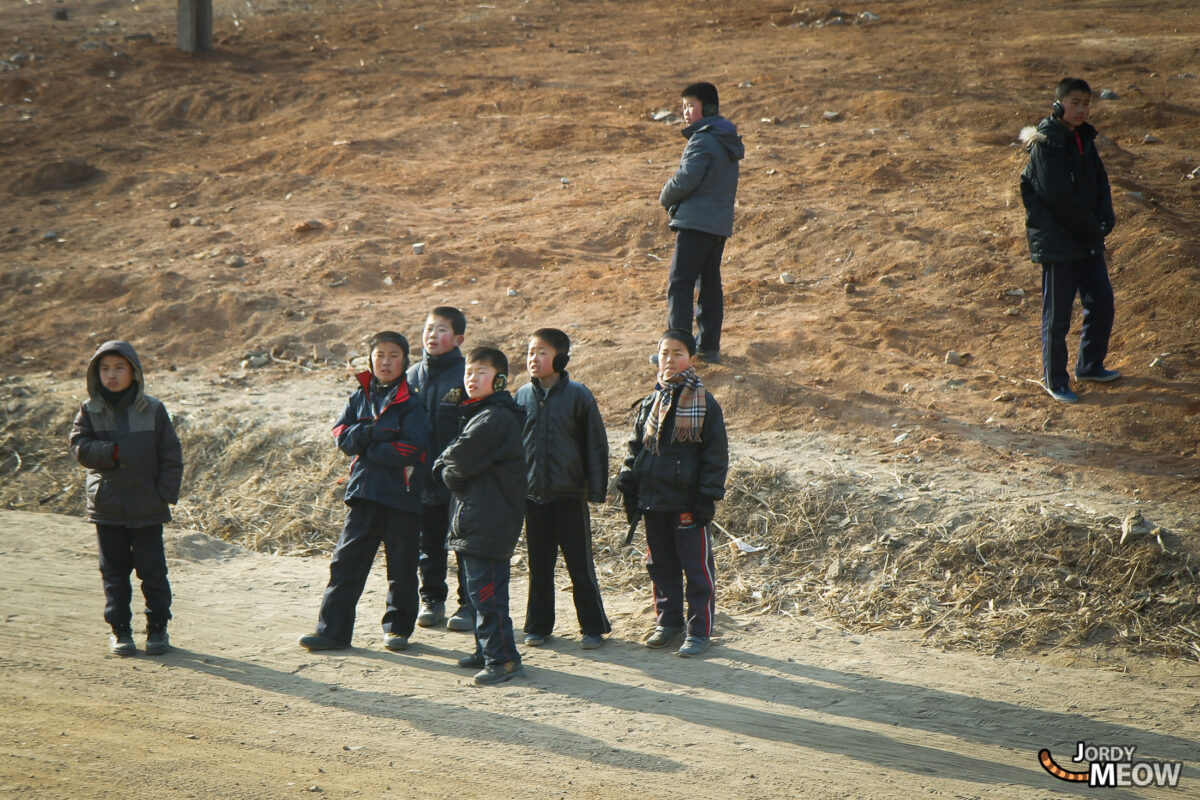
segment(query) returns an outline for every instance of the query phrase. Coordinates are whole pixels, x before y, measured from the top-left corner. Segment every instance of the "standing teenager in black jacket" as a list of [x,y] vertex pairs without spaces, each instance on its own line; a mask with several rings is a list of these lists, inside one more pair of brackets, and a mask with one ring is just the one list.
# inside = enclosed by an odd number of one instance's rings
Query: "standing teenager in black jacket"
[[459,667],[480,669],[473,678],[476,684],[497,684],[525,674],[516,648],[509,608],[510,561],[521,532],[525,493],[525,461],[522,440],[523,412],[506,389],[508,362],[502,351],[482,346],[468,354],[464,382],[467,399],[458,405],[462,431],[438,457],[433,466],[433,478],[442,482],[451,492],[449,547],[462,562],[468,594],[475,612],[475,652],[459,660]]
[[1078,78],[1066,78],[1058,84],[1052,116],[1043,120],[1035,129],[1027,128],[1020,134],[1030,157],[1020,181],[1031,259],[1042,266],[1042,352],[1044,388],[1059,402],[1076,403],[1079,397],[1071,390],[1067,370],[1068,355],[1066,342],[1075,297],[1078,293],[1083,310],[1080,346],[1075,371],[1076,380],[1106,382],[1120,378],[1120,372],[1104,368],[1114,317],[1114,295],[1105,260],[1105,239],[1115,225],[1109,180],[1095,145],[1097,130],[1087,122],[1092,96],[1090,85]]
[[448,588],[446,581],[448,563],[446,541],[449,519],[450,494],[448,488],[428,478],[433,461],[458,433],[458,419],[452,403],[444,400],[462,392],[465,362],[460,349],[464,339],[467,318],[458,308],[440,305],[429,313],[422,335],[423,357],[407,371],[409,384],[419,395],[431,427],[431,437],[423,498],[419,562],[421,607],[416,621],[420,627],[434,627],[445,621],[449,630],[472,631],[474,614],[466,594],[465,581],[459,564],[457,589],[458,607],[447,621],[445,610]]
[[601,503],[606,499],[608,478],[608,438],[595,398],[584,384],[570,380],[566,368],[569,361],[570,339],[564,331],[545,327],[532,334],[527,353],[527,367],[532,381],[518,390],[515,401],[525,409],[524,439],[528,492],[525,505],[525,525],[530,574],[524,641],[528,646],[544,645],[553,630],[555,618],[554,573],[560,548],[572,583],[573,600],[580,627],[582,649],[597,649],[612,628],[605,614],[592,554],[592,538],[588,502]]
[[168,580],[163,538],[163,524],[171,519],[169,506],[179,500],[183,470],[182,451],[168,413],[162,403],[146,394],[140,360],[131,344],[116,340],[103,343],[91,358],[86,377],[88,396],[75,418],[70,439],[71,454],[88,470],[86,485],[88,519],[96,525],[101,573],[106,600],[103,618],[112,628],[110,652],[123,656],[136,654],[131,625],[131,572],[136,570],[145,602],[147,631],[146,654],[164,654],[170,646],[167,631],[172,596]]
[[[665,332],[659,342],[657,383],[654,391],[641,402],[618,483],[631,524],[644,517],[648,552],[646,565],[653,584],[658,627],[644,643],[651,648],[665,648],[678,634],[686,632],[686,639],[678,651],[679,656],[695,656],[704,652],[710,644],[715,608],[715,565],[709,525],[715,514],[715,503],[724,496],[728,462],[728,441],[721,408],[695,374],[696,342],[689,332],[675,329]],[[686,620],[684,614],[684,580],[686,576]]]
[[424,408],[410,392],[405,374],[409,351],[408,341],[399,333],[386,331],[375,334],[370,341],[370,370],[356,375],[360,387],[352,394],[332,431],[339,449],[352,458],[345,492],[346,520],[330,563],[330,578],[323,597],[315,633],[300,637],[299,644],[312,651],[342,649],[350,647],[358,602],[380,544],[384,547],[388,590],[383,618],[384,648],[395,651],[407,650],[418,612],[417,561],[421,503],[429,434]]

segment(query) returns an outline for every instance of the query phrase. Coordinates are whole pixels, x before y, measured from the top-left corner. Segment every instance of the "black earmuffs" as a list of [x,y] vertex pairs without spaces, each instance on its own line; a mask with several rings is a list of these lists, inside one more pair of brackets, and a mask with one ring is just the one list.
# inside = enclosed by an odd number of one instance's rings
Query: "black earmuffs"
[[557,373],[562,373],[566,368],[570,359],[569,353],[556,353],[553,358],[552,365],[552,369]]
[[503,373],[499,373],[493,378],[492,389],[493,392],[498,392],[504,390],[507,385],[507,375]]
[[1059,100],[1055,100],[1052,106],[1052,117],[1055,119],[1062,119],[1065,114],[1065,108]]
[[719,105],[712,103],[707,103],[702,105],[702,115],[706,117],[719,116]]

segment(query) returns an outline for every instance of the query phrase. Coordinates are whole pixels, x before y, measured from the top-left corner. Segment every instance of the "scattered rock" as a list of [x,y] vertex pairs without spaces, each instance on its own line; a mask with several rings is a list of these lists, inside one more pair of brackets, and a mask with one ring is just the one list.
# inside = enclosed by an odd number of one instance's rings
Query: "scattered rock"
[[1152,134],[1147,133],[1143,138],[1143,143],[1150,144],[1158,143],[1162,140]]
[[168,222],[168,228],[178,228],[182,226],[182,221],[177,217],[172,217]]
[[319,220],[311,219],[298,223],[293,226],[293,231],[299,233],[310,232],[325,229],[325,224]]
[[1161,368],[1166,366],[1165,363],[1161,357],[1156,357],[1150,362],[1149,367],[1154,368]]
[[1125,517],[1122,523],[1122,535],[1120,540],[1120,544],[1124,544],[1128,538],[1144,535],[1151,532],[1154,526],[1146,520],[1140,512],[1136,511]]
[[1114,91],[1110,89],[1102,89],[1099,93],[1099,98],[1105,100],[1114,100],[1119,99],[1119,95]]
[[962,365],[962,357],[956,350],[950,350],[945,353],[944,361],[947,365],[958,366]]
[[663,109],[655,112],[651,115],[652,120],[662,122],[669,124],[677,123],[682,121],[681,117],[671,111]]
[[264,367],[270,364],[270,358],[264,354],[251,352],[246,354],[241,363],[243,369],[249,368],[256,369]]
[[43,241],[52,241],[57,240],[59,235],[56,231],[51,230],[44,233],[41,237]]
[[992,402],[1012,402],[1015,398],[1014,393],[1007,391],[1005,391],[992,398]]
[[424,254],[425,250],[425,242],[417,242],[412,245],[412,250],[414,255],[420,255]]
[[740,88],[749,88],[753,85],[751,81],[746,80],[739,83],[738,86]]
[[859,12],[858,19],[864,22],[873,22],[878,21],[882,18],[877,14],[870,11]]
[[779,277],[780,282],[787,284],[795,284],[797,280],[795,276],[789,272],[782,272]]
[[1009,307],[1004,311],[1004,315],[1014,317],[1019,316],[1020,312],[1018,308],[1014,307]]
[[204,223],[202,218],[198,216],[194,216],[189,219],[188,224],[191,226],[198,227],[203,226]]
[[154,38],[152,34],[148,32],[142,32],[138,33],[125,34],[122,39],[127,42],[138,41],[146,41],[153,42]]
[[240,268],[246,265],[246,260],[240,255],[235,254],[228,257],[225,261],[225,265],[232,268]]
[[746,377],[742,375],[735,375],[732,379],[736,382],[743,383],[746,381]]
[[828,121],[840,121],[842,118],[842,113],[835,111],[826,111],[822,113],[823,118]]
[[391,286],[395,284],[394,278],[390,275],[388,275],[383,278],[383,283],[387,286]]
[[514,297],[518,296],[518,291],[513,288],[507,288],[507,297]]
[[570,180],[566,177],[561,177],[560,179],[560,183],[564,186],[566,186],[570,184]]
[[1025,297],[1026,294],[1023,288],[1017,288],[1006,291],[1006,295],[1014,297]]
[[913,392],[915,389],[914,385],[910,383],[905,383],[901,388],[901,393],[907,394]]
[[851,281],[844,284],[843,290],[845,294],[852,294],[856,292],[857,288],[857,284]]

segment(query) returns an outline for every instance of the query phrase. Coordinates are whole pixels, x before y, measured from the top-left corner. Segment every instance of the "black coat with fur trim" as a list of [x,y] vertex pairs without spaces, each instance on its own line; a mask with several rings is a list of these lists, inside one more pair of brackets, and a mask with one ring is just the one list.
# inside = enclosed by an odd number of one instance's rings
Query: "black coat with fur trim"
[[1082,146],[1081,154],[1074,132],[1056,119],[1046,117],[1035,129],[1022,130],[1022,141],[1029,153],[1029,160],[1020,178],[1020,188],[1026,212],[1026,228],[1032,261],[1042,264],[1081,260],[1104,252],[1104,238],[1115,225],[1109,180],[1095,145],[1097,130],[1085,122],[1077,128]]

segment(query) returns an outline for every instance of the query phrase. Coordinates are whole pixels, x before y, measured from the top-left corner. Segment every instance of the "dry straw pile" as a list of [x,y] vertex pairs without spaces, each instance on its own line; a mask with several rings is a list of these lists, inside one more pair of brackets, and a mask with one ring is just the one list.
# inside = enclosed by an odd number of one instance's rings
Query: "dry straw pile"
[[[721,607],[745,613],[811,614],[855,630],[912,629],[939,645],[968,646],[985,651],[1108,643],[1143,652],[1200,658],[1197,567],[1175,539],[1134,519],[1094,516],[1073,510],[980,501],[939,514],[914,514],[912,506],[854,476],[833,471],[801,483],[785,472],[743,460],[731,470],[728,493],[715,522]],[[333,446],[327,432],[235,418],[217,422],[199,415],[177,415],[177,429],[186,451],[185,496],[175,511],[177,523],[254,550],[287,555],[307,555],[331,551],[344,517],[341,485],[348,461]],[[0,439],[0,507],[81,515],[83,472],[68,454],[66,444],[76,403],[44,388],[35,396],[17,380],[4,383]],[[593,510],[596,560],[603,566],[605,591],[646,590],[643,537],[624,547],[626,524],[616,493],[609,503]]]

